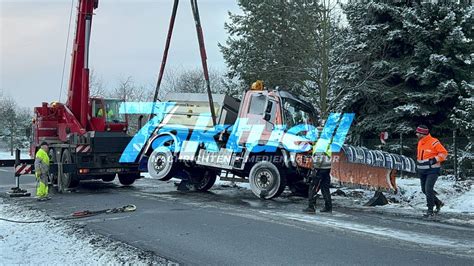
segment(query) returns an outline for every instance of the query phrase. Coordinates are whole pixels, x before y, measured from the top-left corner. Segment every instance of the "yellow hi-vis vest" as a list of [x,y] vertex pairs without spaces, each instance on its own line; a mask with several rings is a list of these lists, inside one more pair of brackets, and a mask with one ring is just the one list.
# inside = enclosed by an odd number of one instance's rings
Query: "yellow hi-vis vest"
[[[41,174],[46,173],[49,171],[50,159],[48,154],[44,150],[40,148],[37,152],[35,156],[35,168],[36,176],[38,176]],[[37,160],[39,159],[40,161]]]
[[313,168],[318,169],[330,169],[331,167],[331,156],[332,154],[331,149],[331,145],[328,145],[328,147],[325,152],[316,152],[316,143],[313,147]]

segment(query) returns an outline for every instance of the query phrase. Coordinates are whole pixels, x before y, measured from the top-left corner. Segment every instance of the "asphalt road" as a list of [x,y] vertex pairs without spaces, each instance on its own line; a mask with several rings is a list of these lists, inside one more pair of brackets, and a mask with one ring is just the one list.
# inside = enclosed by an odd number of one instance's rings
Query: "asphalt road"
[[[137,206],[137,212],[97,216],[71,221],[87,229],[154,253],[159,256],[187,265],[307,265],[311,264],[338,265],[346,264],[363,265],[383,264],[392,265],[474,265],[474,228],[393,215],[380,214],[367,210],[337,207],[333,214],[309,216],[300,213],[305,200],[297,197],[285,197],[269,201],[262,201],[254,197],[249,190],[217,186],[207,193],[182,193],[175,191],[174,183],[143,179],[131,187],[123,187],[116,183],[105,183],[93,181],[82,184],[75,192],[63,194],[53,194],[53,200],[39,203],[32,198],[11,199],[10,202],[45,211],[55,217],[64,216],[78,210],[95,210],[133,204]],[[0,171],[0,192],[5,192],[15,183],[11,173]],[[34,193],[34,177],[24,176],[21,180],[22,187]]]

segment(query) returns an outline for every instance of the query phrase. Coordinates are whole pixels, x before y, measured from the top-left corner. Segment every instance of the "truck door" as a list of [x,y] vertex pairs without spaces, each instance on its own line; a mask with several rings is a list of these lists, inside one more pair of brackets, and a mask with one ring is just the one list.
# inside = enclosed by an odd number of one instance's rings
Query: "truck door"
[[90,123],[91,121],[92,129],[95,131],[104,131],[105,129],[105,124],[106,114],[105,105],[103,99],[101,99],[95,98],[97,99],[91,99],[91,118]]

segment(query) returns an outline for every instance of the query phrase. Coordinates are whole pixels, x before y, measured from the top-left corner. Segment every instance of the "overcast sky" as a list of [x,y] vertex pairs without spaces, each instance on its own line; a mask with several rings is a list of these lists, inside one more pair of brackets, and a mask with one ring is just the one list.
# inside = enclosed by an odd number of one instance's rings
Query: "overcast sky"
[[[58,100],[66,41],[71,0],[0,0],[1,17],[0,22],[0,65],[1,92],[14,98],[21,106],[30,107],[38,105],[43,101],[49,102]],[[112,87],[122,78],[132,76],[139,84],[154,84],[160,66],[173,0],[100,0],[94,16],[91,43],[90,66],[105,82],[108,87]],[[199,0],[201,17],[208,54],[208,61],[211,68],[224,69],[226,65],[216,44],[225,42],[226,36],[223,23],[228,19],[228,11],[238,12],[239,10],[235,0]],[[200,67],[200,58],[189,0],[181,0],[178,12],[168,63],[169,67],[186,69]],[[69,78],[70,55],[71,47],[69,47],[64,86],[66,86]],[[76,6],[74,4],[73,25],[74,26]],[[74,33],[73,28],[70,35],[72,40]],[[63,102],[65,97],[63,92]]]

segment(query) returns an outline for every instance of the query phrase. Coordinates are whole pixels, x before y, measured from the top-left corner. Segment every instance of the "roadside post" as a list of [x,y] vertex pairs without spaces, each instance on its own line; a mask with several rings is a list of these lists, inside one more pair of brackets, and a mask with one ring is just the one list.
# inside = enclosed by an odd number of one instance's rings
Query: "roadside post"
[[27,192],[27,190],[21,189],[20,186],[20,176],[23,174],[31,173],[32,171],[32,166],[27,164],[23,164],[21,163],[20,154],[20,150],[16,148],[15,153],[15,161],[14,165],[15,173],[14,172],[15,180],[15,187],[12,188],[10,192],[6,193],[11,197],[27,197],[31,196],[31,193]]

